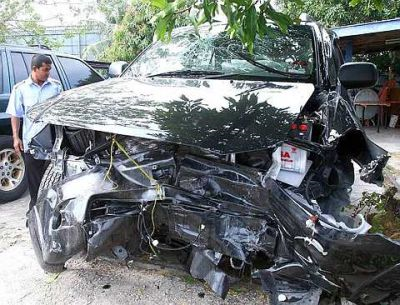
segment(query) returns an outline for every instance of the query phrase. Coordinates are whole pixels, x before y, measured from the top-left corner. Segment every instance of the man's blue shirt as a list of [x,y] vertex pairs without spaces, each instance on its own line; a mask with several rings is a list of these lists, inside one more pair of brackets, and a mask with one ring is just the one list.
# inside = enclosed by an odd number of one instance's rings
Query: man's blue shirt
[[31,75],[28,78],[15,85],[12,90],[7,109],[6,108],[6,113],[16,117],[23,118],[23,130],[22,128],[24,152],[28,151],[28,145],[33,137],[39,133],[44,128],[43,124],[34,124],[25,116],[31,107],[48,99],[57,95],[62,91],[62,87],[59,81],[50,78],[40,86],[32,80]]

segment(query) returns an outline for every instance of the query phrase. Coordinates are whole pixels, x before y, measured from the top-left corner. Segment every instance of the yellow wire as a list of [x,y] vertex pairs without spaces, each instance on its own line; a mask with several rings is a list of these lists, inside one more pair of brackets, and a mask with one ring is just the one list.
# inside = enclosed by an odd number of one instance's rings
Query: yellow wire
[[131,158],[124,148],[119,142],[115,140],[115,142],[117,146],[131,162],[137,167],[138,167],[139,171],[152,183],[156,184],[157,183],[147,172],[142,169],[141,165],[138,164],[135,160]]
[[153,235],[155,231],[155,228],[154,213],[157,201],[156,199],[155,199],[152,210],[151,215],[152,227],[152,231],[150,236],[154,236]]
[[141,165],[139,164],[132,158],[130,156],[123,146],[116,140],[114,135],[111,147],[111,151],[110,164],[109,168],[106,174],[107,177],[111,169],[113,160],[112,157],[113,148],[114,144],[116,144],[119,150],[134,164],[145,177],[149,180],[151,184],[155,184],[156,194],[156,196],[154,200],[154,203],[151,214],[152,228],[152,232],[150,236],[149,243],[149,245],[154,254],[154,255],[158,255],[153,247],[150,239],[151,239],[155,231],[155,227],[154,214],[157,202],[157,199],[163,200],[164,197],[163,194],[161,186],[155,181],[153,177],[152,177],[144,170],[143,169]]
[[110,164],[107,171],[106,172],[105,177],[104,175],[104,180],[102,181],[105,181],[107,177],[110,181],[111,181],[110,177],[109,177],[113,163],[113,149],[115,142],[115,138],[113,137],[112,143],[110,149]]
[[150,241],[149,240],[149,245],[154,255],[157,256],[157,253],[153,247]]
[[161,187],[158,183],[156,186],[156,191],[157,195],[155,199],[154,202],[153,207],[151,213],[152,228],[152,232],[150,236],[154,236],[153,235],[155,231],[155,227],[154,214],[157,202],[157,196],[159,200],[163,200],[164,198]]
[[144,171],[140,164],[139,164],[132,158],[129,155],[122,145],[116,140],[114,140],[117,146],[124,154],[139,170],[151,183],[155,184],[156,192],[156,197],[154,201],[154,205],[153,206],[151,216],[152,214],[152,231],[151,236],[153,236],[155,229],[154,215],[155,209],[157,202],[157,196],[161,201],[163,198],[162,189],[160,185],[151,177],[150,177],[146,171]]

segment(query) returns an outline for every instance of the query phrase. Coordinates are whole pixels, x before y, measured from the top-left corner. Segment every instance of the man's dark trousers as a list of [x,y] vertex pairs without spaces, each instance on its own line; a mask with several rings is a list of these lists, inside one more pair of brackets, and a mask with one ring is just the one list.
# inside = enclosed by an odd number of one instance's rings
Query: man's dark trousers
[[36,203],[39,188],[41,180],[43,176],[45,170],[46,162],[45,160],[40,160],[34,159],[30,153],[24,153],[25,168],[28,181],[30,195],[31,199],[29,205],[29,212]]

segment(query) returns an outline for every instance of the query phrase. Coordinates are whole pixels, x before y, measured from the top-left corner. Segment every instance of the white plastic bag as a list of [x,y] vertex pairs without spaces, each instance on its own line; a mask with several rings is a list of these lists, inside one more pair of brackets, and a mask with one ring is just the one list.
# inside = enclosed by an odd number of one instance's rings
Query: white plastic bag
[[281,148],[281,168],[288,171],[291,171],[299,173],[305,173],[306,168],[307,156],[307,151],[304,150],[285,143],[284,143]]
[[398,115],[391,115],[390,121],[389,123],[389,127],[391,128],[395,128],[398,121]]

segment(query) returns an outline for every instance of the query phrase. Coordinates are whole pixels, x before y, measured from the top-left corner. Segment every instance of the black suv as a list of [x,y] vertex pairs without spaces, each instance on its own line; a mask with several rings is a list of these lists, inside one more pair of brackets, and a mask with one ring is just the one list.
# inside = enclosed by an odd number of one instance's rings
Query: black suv
[[352,216],[349,193],[354,181],[353,161],[361,166],[361,179],[370,183],[382,184],[382,170],[388,159],[387,152],[368,139],[347,95],[347,89],[373,86],[377,79],[376,67],[369,63],[343,63],[335,37],[314,22],[289,28],[286,34],[272,27],[270,36],[257,39],[252,54],[238,41],[230,39],[224,32],[225,25],[201,28],[197,37],[192,28],[177,29],[168,45],[157,42],[144,51],[125,71],[121,77],[66,92],[46,103],[32,107],[29,117],[49,125],[29,144],[39,157],[53,160],[43,179],[37,205],[31,211],[28,221],[32,242],[39,262],[45,270],[56,272],[62,270],[65,262],[76,254],[85,251],[88,260],[100,255],[111,255],[120,259],[131,259],[146,253],[161,257],[171,252],[184,262],[193,276],[206,281],[218,295],[225,298],[231,284],[239,278],[251,276],[261,282],[264,289],[272,293],[272,304],[338,304],[343,297],[360,304],[370,304],[398,299],[400,290],[400,243],[379,234],[368,233],[370,226],[362,215]]
[[10,116],[5,113],[12,88],[17,83],[27,78],[30,72],[30,66],[31,60],[34,54],[44,54],[48,56],[52,59],[53,67],[49,76],[61,82],[63,89],[66,90],[92,83],[104,80],[100,75],[83,61],[71,55],[61,54],[55,53],[47,49],[24,47],[18,46],[0,45],[0,203],[17,199],[26,191],[27,184],[23,159],[16,154],[13,148]]

